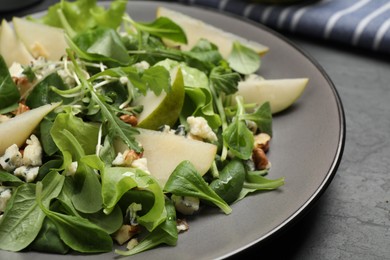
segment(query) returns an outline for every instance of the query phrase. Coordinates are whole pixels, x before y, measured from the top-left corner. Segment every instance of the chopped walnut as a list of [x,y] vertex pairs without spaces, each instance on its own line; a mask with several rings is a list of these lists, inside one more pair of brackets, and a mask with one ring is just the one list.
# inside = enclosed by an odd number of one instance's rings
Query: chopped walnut
[[257,147],[253,149],[252,155],[252,159],[255,165],[255,168],[259,170],[262,170],[269,169],[271,165],[270,162],[269,162],[264,150],[261,148]]
[[120,245],[123,245],[125,242],[129,241],[132,237],[141,232],[140,226],[136,225],[122,225],[113,235],[114,240]]
[[18,107],[17,110],[13,111],[13,114],[17,115],[21,114],[30,110],[30,108],[26,105],[20,102]]
[[136,126],[138,123],[137,117],[133,115],[123,114],[125,115],[121,115],[120,118],[122,121],[133,126]]
[[141,158],[142,156],[143,155],[136,152],[133,150],[125,150],[123,154],[119,152],[117,156],[112,163],[113,165],[120,166],[131,166],[134,161]]
[[271,139],[270,135],[269,135],[265,133],[261,133],[255,136],[254,137],[254,146],[255,148],[259,148],[266,152],[269,150],[269,142]]
[[177,219],[177,228],[178,232],[184,232],[188,230],[189,230],[189,225],[186,220],[187,219]]
[[26,76],[22,76],[18,77],[13,76],[12,78],[20,93],[22,95],[28,91],[33,85],[28,79]]

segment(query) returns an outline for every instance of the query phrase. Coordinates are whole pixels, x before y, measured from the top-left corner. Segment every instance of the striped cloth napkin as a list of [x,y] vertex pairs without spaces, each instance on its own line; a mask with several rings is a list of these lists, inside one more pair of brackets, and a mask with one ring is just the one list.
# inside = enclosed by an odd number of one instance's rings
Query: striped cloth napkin
[[213,8],[245,17],[279,31],[283,31],[341,43],[356,47],[367,49],[377,52],[390,54],[390,0],[329,0],[309,1],[293,5],[274,5],[258,4],[248,0],[178,0],[182,3]]

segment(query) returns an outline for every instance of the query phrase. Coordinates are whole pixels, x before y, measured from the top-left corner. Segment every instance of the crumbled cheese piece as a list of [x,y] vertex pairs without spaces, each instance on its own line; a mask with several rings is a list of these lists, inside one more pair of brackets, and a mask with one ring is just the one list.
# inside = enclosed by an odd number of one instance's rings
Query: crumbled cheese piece
[[119,79],[120,83],[124,85],[126,85],[129,81],[129,79],[127,77],[123,76],[122,75]]
[[71,163],[64,172],[65,176],[73,176],[76,172],[78,167],[78,163],[79,162],[75,161]]
[[29,139],[26,141],[27,145],[24,150],[23,157],[23,165],[30,166],[38,166],[42,165],[42,148],[40,143],[38,139],[35,135],[31,135]]
[[13,170],[21,165],[22,165],[22,155],[19,150],[18,146],[15,144],[14,144],[9,147],[6,150],[4,155],[0,157],[0,164],[3,169],[7,171],[13,171]]
[[149,63],[145,61],[141,61],[141,62],[134,64],[133,66],[137,68],[138,69],[144,70],[149,69],[150,65]]
[[4,212],[8,201],[11,197],[11,189],[3,186],[0,186],[0,213]]
[[21,167],[16,168],[14,172],[14,175],[25,180],[27,182],[33,182],[36,178],[38,174],[39,170],[39,167],[23,166],[19,166]]
[[187,122],[189,125],[189,130],[190,134],[201,138],[206,140],[213,141],[217,141],[217,137],[216,135],[210,127],[207,122],[207,120],[202,117],[197,117],[191,116],[187,118]]
[[128,167],[132,165],[133,161],[140,158],[140,155],[138,154],[133,150],[127,150],[123,152],[123,154],[119,152],[116,157],[112,163],[112,165],[117,166],[128,166]]
[[18,77],[16,78],[23,76],[23,72],[24,70],[21,64],[16,62],[13,62],[9,68],[10,69],[8,69],[11,76],[12,77]]

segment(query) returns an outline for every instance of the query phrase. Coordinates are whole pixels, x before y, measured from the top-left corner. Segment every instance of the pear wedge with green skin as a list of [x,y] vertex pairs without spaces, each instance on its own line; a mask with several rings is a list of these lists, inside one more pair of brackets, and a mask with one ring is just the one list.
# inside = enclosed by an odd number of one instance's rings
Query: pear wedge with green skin
[[[147,158],[147,166],[152,176],[154,176],[162,187],[163,187],[171,174],[174,170],[182,161],[187,160],[191,162],[200,175],[204,175],[210,168],[215,158],[217,150],[217,146],[213,144],[188,138],[170,133],[144,129],[139,129],[140,133],[134,137],[143,146],[143,158]],[[123,152],[129,147],[121,141],[117,141],[115,144],[115,150],[118,152]]]
[[19,147],[25,143],[25,142],[46,115],[60,105],[60,103],[54,103],[52,104],[48,104],[31,110],[23,113],[12,118],[0,124],[0,155],[3,155],[6,149],[11,145],[15,144]]
[[274,114],[278,113],[286,109],[292,105],[302,94],[306,88],[308,84],[309,80],[308,78],[299,78],[277,79],[264,79],[260,77],[256,76],[251,76],[247,80],[239,82],[238,86],[238,90],[235,94],[243,97],[245,103],[254,103],[258,105],[261,105],[266,102],[270,102],[271,112]]
[[12,19],[16,34],[23,43],[33,57],[37,58],[41,56],[49,60],[57,61],[64,55],[66,54],[66,48],[68,48],[65,38],[65,32],[61,29],[27,20],[22,18],[15,17]]
[[184,86],[183,75],[180,69],[178,69],[171,89],[168,93],[164,92],[157,96],[151,91],[147,92],[147,94],[141,97],[136,100],[133,105],[142,105],[144,109],[140,114],[138,118],[138,122],[137,126],[141,128],[156,130],[161,126],[166,125],[173,126],[178,119],[184,102],[185,92]]
[[30,64],[29,63],[34,60],[33,56],[29,52],[24,45],[16,35],[14,31],[7,21],[3,19],[1,24],[0,35],[0,55],[2,55],[4,60],[9,68],[14,62],[24,65]]
[[268,52],[269,48],[261,44],[228,32],[213,26],[195,18],[173,10],[163,7],[159,7],[157,10],[157,17],[167,17],[179,25],[184,31],[187,37],[187,44],[182,44],[166,40],[164,40],[164,43],[169,46],[179,46],[183,50],[189,50],[201,39],[205,39],[215,44],[224,58],[227,58],[231,52],[233,47],[233,43],[236,41],[247,47],[252,49],[260,55],[263,55]]

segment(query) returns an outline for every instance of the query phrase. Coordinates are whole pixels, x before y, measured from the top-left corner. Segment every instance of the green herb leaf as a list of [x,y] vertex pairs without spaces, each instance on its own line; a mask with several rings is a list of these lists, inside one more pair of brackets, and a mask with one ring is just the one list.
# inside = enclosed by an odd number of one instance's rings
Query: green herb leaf
[[98,5],[96,0],[78,0],[73,2],[67,1],[62,1],[49,7],[47,14],[38,19],[33,19],[39,22],[56,27],[64,28],[63,23],[58,14],[61,12],[69,25],[75,32],[83,32],[97,26],[103,26],[115,29],[119,27],[122,21],[122,17],[125,13],[127,1],[117,0],[113,1],[108,9]]
[[20,98],[20,95],[18,90],[15,84],[12,79],[7,66],[2,56],[0,54],[0,113],[3,113],[12,111],[13,105],[17,104]]
[[247,75],[251,74],[255,72],[260,68],[260,64],[261,64],[259,55],[253,50],[243,45],[242,45],[237,41],[233,43],[233,47],[232,51],[229,56],[228,59],[229,64],[232,69],[239,73]]
[[[0,250],[19,251],[25,248],[33,241],[40,231],[45,215],[38,205],[35,194],[35,184],[27,183],[18,187],[9,201],[8,201],[6,210],[2,217],[0,224]],[[51,199],[57,197],[61,190],[64,182],[64,177],[60,175],[56,172],[52,170],[41,182],[46,186],[42,191],[41,203],[47,207],[49,206]]]
[[229,69],[222,66],[218,66],[213,69],[210,74],[210,80],[212,83],[216,91],[221,92],[222,92],[228,95],[237,92],[238,88],[238,82],[239,82],[241,78],[239,74],[235,72],[233,72]]
[[249,120],[250,120],[256,123],[261,132],[266,133],[272,136],[272,114],[270,104],[269,102],[265,102],[252,113],[248,114],[243,114],[240,119]]
[[177,225],[176,220],[176,212],[175,208],[173,204],[170,200],[166,199],[165,202],[165,209],[167,216],[166,220],[150,233],[136,246],[134,248],[127,251],[115,250],[116,253],[123,256],[128,256],[136,254],[153,248],[161,244],[164,244],[172,246],[176,245],[178,238],[178,233],[176,225]]
[[86,219],[76,216],[67,215],[49,210],[42,202],[43,196],[41,192],[42,187],[44,187],[42,183],[38,182],[36,186],[36,195],[39,206],[45,214],[55,225],[63,242],[75,251],[86,253],[91,253],[108,252],[112,250],[112,245],[113,243],[110,235],[100,228]]
[[131,22],[139,31],[146,32],[152,35],[159,37],[168,39],[176,42],[183,43],[187,43],[187,38],[184,32],[180,26],[175,23],[170,19],[166,17],[160,17],[150,23],[135,22],[127,17],[127,21]]
[[232,210],[224,200],[220,197],[209,187],[207,183],[196,170],[192,164],[188,161],[184,161],[180,163],[172,173],[166,183],[164,187],[164,191],[180,196],[190,196],[199,198],[210,202],[214,204],[220,208],[225,214],[230,214]]

